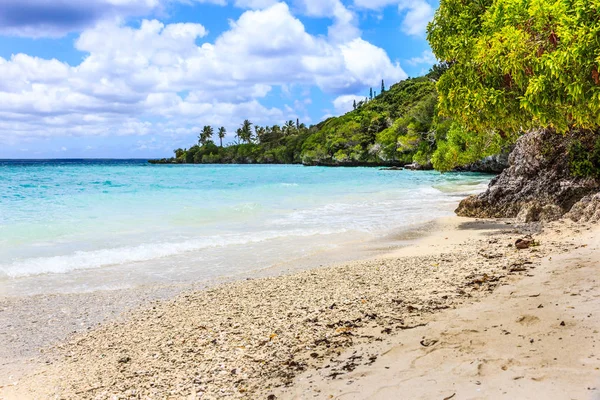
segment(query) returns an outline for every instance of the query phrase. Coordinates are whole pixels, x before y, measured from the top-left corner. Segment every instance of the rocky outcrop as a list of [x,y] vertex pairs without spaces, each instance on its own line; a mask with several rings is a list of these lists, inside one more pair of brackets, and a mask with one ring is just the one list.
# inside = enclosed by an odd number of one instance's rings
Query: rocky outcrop
[[[456,211],[459,216],[486,218],[516,218],[523,222],[546,221],[555,220],[571,210],[575,204],[587,196],[600,192],[600,180],[593,178],[573,177],[570,171],[568,149],[571,141],[580,139],[582,134],[575,132],[565,135],[560,135],[548,130],[536,130],[522,136],[509,156],[509,167],[492,180],[486,192],[463,200]],[[586,209],[595,200],[581,205],[582,209]]]
[[455,169],[460,172],[478,172],[483,173],[498,174],[502,172],[509,167],[509,155],[512,150],[512,148],[496,155],[489,156],[475,163],[466,166]]
[[600,222],[600,192],[594,195],[590,195],[585,197],[573,206],[571,210],[564,216],[576,222],[593,222],[595,223]]

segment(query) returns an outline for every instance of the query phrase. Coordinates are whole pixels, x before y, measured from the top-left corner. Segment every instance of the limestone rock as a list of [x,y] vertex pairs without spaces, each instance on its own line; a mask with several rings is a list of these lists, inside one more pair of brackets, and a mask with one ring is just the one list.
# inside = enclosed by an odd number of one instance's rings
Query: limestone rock
[[569,170],[569,158],[567,149],[571,140],[577,139],[582,134],[573,132],[563,136],[549,130],[536,130],[523,135],[518,141],[509,158],[509,167],[491,181],[487,191],[479,195],[469,197],[461,202],[456,212],[460,216],[480,218],[517,218],[522,222],[549,221],[558,219],[572,208],[583,197],[600,192],[600,183],[599,179],[573,177]]
[[600,222],[600,193],[596,193],[598,194],[590,195],[585,197],[573,206],[571,210],[564,216],[576,222]]

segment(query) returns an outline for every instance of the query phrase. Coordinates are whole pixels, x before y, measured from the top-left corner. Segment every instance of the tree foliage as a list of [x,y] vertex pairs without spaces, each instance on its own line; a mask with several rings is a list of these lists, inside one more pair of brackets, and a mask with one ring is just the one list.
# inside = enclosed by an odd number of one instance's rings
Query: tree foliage
[[600,80],[598,73],[600,66],[600,2],[595,0],[483,0],[468,2],[461,0],[443,0],[428,31],[428,38],[436,56],[450,64],[450,69],[439,79],[440,109],[446,115],[451,115],[466,128],[476,132],[495,131],[502,135],[509,135],[532,128],[547,127],[563,132],[573,128],[594,130],[600,123]]
[[498,151],[498,147],[514,141],[519,134],[533,128],[550,128],[560,133],[574,129],[595,130],[600,124],[600,2],[596,0],[484,0],[466,2],[462,0],[442,0],[434,18],[428,29],[428,38],[434,53],[447,69],[440,78],[437,86],[441,113],[454,119],[459,126],[453,130],[447,142],[442,143],[434,161],[435,168],[448,169],[467,159],[480,158]]

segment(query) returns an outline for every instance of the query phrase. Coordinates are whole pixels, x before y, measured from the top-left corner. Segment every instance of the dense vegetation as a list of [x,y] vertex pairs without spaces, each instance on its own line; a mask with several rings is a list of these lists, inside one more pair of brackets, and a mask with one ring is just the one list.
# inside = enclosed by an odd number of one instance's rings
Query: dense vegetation
[[[449,65],[449,69],[440,79],[437,85],[441,115],[452,116],[457,122],[456,128],[441,146],[435,161],[436,167],[443,169],[497,152],[502,145],[513,142],[519,134],[533,128],[545,128],[561,133],[573,130],[588,131],[594,137],[600,123],[600,2],[596,0],[484,0],[473,2],[458,0],[442,0],[428,31],[428,39],[436,57]],[[581,175],[594,173],[595,166],[599,165],[597,140],[572,145],[572,172]]]
[[331,118],[309,128],[298,121],[288,121],[282,126],[255,126],[248,120],[244,121],[236,132],[236,141],[228,146],[222,146],[222,139],[226,133],[224,128],[219,129],[219,146],[213,141],[214,129],[207,125],[200,134],[198,144],[186,149],[176,149],[174,159],[160,160],[156,162],[177,163],[302,163],[306,165],[402,165],[414,162],[424,165],[429,164],[439,141],[444,139],[452,124],[448,118],[438,118],[436,82],[445,70],[446,66],[435,66],[427,76],[405,80],[386,90],[384,83],[379,94],[371,93],[365,100],[354,104],[354,110],[342,116]]

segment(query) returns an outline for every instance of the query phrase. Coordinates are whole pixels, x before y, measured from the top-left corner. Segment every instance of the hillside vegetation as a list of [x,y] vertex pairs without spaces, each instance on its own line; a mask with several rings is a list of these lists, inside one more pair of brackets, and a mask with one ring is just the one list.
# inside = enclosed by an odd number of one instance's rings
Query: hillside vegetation
[[[437,65],[425,76],[402,81],[374,96],[356,104],[354,110],[342,116],[330,118],[316,125],[308,127],[298,121],[289,121],[281,126],[257,126],[247,119],[236,132],[236,141],[228,146],[216,145],[215,137],[222,140],[226,133],[223,127],[219,129],[216,136],[211,126],[206,126],[200,134],[198,143],[187,149],[176,149],[174,158],[152,161],[156,163],[238,163],[243,164],[262,163],[266,164],[283,163],[336,166],[403,165],[415,162],[426,167],[448,158],[446,140],[460,142],[461,132],[448,117],[438,117],[436,82],[446,69],[445,65]],[[459,158],[463,164],[477,160],[461,154]]]

